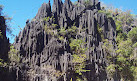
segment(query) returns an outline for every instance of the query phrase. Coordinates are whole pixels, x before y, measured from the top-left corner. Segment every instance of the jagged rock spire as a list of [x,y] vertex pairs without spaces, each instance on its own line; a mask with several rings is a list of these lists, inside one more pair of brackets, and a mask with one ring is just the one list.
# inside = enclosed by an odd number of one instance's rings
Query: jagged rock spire
[[64,6],[65,6],[68,11],[71,11],[73,7],[72,2],[69,0],[65,0]]
[[50,0],[49,0],[48,4],[44,3],[42,5],[40,9],[39,9],[37,14],[35,18],[38,19],[45,18],[43,17],[51,16],[51,9]]
[[54,0],[52,8],[52,12],[54,15],[55,16],[59,15],[62,11],[62,8],[63,4],[61,0]]

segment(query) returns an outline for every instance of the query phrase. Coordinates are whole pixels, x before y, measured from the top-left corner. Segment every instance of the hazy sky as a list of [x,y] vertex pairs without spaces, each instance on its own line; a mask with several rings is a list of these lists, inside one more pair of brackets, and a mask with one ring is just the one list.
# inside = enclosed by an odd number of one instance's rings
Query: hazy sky
[[[38,11],[38,10],[43,2],[46,2],[47,4],[48,0],[0,0],[0,5],[1,3],[4,7],[4,11],[3,9],[4,14],[9,16],[12,17],[11,26],[12,29],[14,34],[17,35],[18,35],[20,28],[18,27],[21,27],[23,29],[25,25],[27,19],[31,19],[30,20],[35,16]],[[125,10],[129,9],[133,11],[132,13],[135,14],[137,14],[137,0],[100,0],[104,3],[108,5],[113,5],[114,7],[121,8],[124,10]],[[7,36],[10,38],[10,42],[13,43],[14,41],[14,37],[11,37]],[[78,0],[70,0],[74,2]],[[51,0],[51,3],[53,3],[53,0]],[[65,1],[63,0],[62,0],[63,2]]]

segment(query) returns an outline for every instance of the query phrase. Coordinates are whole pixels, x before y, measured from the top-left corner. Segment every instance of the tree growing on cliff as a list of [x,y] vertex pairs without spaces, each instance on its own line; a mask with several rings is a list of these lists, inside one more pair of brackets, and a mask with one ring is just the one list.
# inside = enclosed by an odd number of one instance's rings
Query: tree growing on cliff
[[[107,54],[108,66],[106,67],[106,71],[113,77],[115,74],[120,75],[121,79],[125,81],[136,81],[137,79],[137,61],[136,56],[137,50],[136,52],[137,39],[136,34],[137,36],[137,27],[135,27],[134,23],[133,25],[135,18],[130,12],[131,11],[123,11],[119,9],[111,8],[104,8],[104,10],[97,11],[100,13],[103,13],[107,15],[107,18],[110,17],[115,21],[116,27],[116,40],[117,48],[113,48],[115,47],[106,39],[104,39],[108,41],[103,41],[104,45],[103,46],[104,51],[105,49],[105,54]],[[125,27],[128,27],[129,29],[125,31],[124,32]]]
[[[4,13],[2,11],[4,7],[3,5],[0,5],[0,16],[3,16],[5,20],[6,24],[6,31],[8,35],[13,37],[15,35],[11,32],[13,31],[10,25],[11,25],[11,23],[12,17],[10,17]],[[1,32],[1,31],[0,30],[0,32]]]
[[[71,39],[71,41],[70,45],[73,55],[73,61],[72,59],[73,66],[75,73],[78,73],[80,75],[78,76],[77,77],[77,81],[86,80],[86,79],[83,75],[84,72],[90,71],[91,70],[86,70],[85,68],[87,64],[86,63],[86,59],[87,57],[85,53],[87,49],[87,48],[84,47],[85,43],[86,44],[83,40],[77,39]],[[81,76],[82,76],[82,78],[78,77]]]
[[13,63],[18,64],[19,64],[20,60],[20,56],[18,52],[14,47],[12,44],[10,47],[10,50],[8,54],[9,54],[9,59],[11,64],[15,64]]

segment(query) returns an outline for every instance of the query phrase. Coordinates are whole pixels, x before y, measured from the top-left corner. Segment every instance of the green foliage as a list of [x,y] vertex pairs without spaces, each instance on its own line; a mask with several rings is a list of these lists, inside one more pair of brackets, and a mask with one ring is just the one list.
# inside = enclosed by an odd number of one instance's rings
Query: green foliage
[[73,26],[67,29],[68,33],[72,35],[74,35],[78,32],[78,28],[77,27],[73,25]]
[[137,48],[137,42],[133,44],[133,48]]
[[[111,46],[107,40],[105,42],[104,40],[103,50],[104,48],[107,54],[107,57],[109,64],[106,69],[107,69],[108,73],[112,76],[114,75],[116,70],[117,70],[117,72],[124,81],[136,81],[137,79],[136,72],[137,74],[136,70],[137,66],[136,67],[137,63],[136,54],[137,53],[136,48],[137,50],[137,44],[136,40],[137,40],[135,36],[136,36],[136,32],[137,32],[136,28],[133,28],[128,34],[121,32],[120,31],[118,35],[117,36],[117,44],[118,46],[116,51],[112,51],[110,50],[112,49],[114,50],[112,44]],[[114,56],[110,54],[112,53],[116,53],[116,55]]]
[[123,11],[119,9],[109,6],[105,6],[107,7],[103,7],[103,9],[98,11],[98,13],[103,13],[107,15],[107,18],[111,18],[115,20],[117,29],[117,32],[121,32],[121,27],[130,26],[131,26],[135,18],[134,15],[132,15],[130,10],[126,11]]
[[50,20],[50,17],[45,17],[43,20],[47,22]]
[[123,12],[120,16],[121,16],[121,20],[123,23],[124,24],[130,24],[131,26],[131,22],[132,23],[134,18],[133,17],[131,14],[131,11],[125,11],[127,12]]
[[116,67],[115,64],[110,64],[109,67],[108,65],[106,69],[110,75],[113,76],[114,75],[116,71]]
[[74,53],[86,53],[84,52],[88,49],[86,48],[82,48],[83,45],[86,44],[83,40],[79,39],[71,39],[71,43],[69,44],[71,48],[72,51],[73,49]]
[[116,41],[118,45],[121,41],[128,39],[127,38],[127,34],[125,33],[119,33],[116,38]]
[[20,55],[19,55],[17,50],[13,48],[15,47],[11,45],[10,48],[9,54],[9,58],[11,63],[13,62],[18,63],[20,62]]
[[53,34],[53,30],[49,27],[48,27],[46,23],[45,27],[45,31],[49,34]]
[[70,45],[71,49],[76,51],[80,49],[81,45],[83,42],[83,40],[73,39],[72,38]]
[[104,45],[103,43],[102,48],[106,51],[107,57],[109,60],[112,58],[111,53],[115,51],[113,51],[113,46],[109,41],[108,39],[104,39],[103,41]]
[[130,31],[129,31],[128,35],[127,35],[129,39],[130,39],[134,42],[137,42],[137,27],[134,28]]
[[91,6],[92,6],[92,4],[90,0],[85,0],[84,4],[86,7]]
[[103,10],[98,10],[98,13],[107,13]]
[[0,66],[4,65],[3,64],[2,61],[3,63],[3,59],[0,59]]
[[129,38],[128,40],[120,42],[120,44],[118,46],[118,50],[116,52],[121,56],[122,55],[123,56],[127,56],[131,54],[132,54],[132,42]]
[[55,36],[57,36],[58,32],[57,31],[57,26],[59,25],[55,24],[54,25],[55,19],[52,15],[52,17],[47,17],[43,18],[44,24],[45,25],[44,28],[45,32],[50,35]]
[[85,78],[76,77],[76,81],[87,81],[87,78],[83,77]]
[[48,17],[43,18],[43,21],[49,22],[51,19],[54,23],[55,22],[55,18],[53,16],[51,17],[48,16]]
[[53,24],[52,23],[51,28],[55,30],[55,29],[58,25],[57,24]]
[[[136,81],[136,76],[137,78],[136,74],[137,72],[135,71],[137,67],[136,65],[137,61],[135,56],[136,52],[135,50],[137,46],[137,43],[136,43],[133,41],[132,40],[130,37],[134,36],[134,34],[135,34],[137,33],[131,31],[137,30],[135,29],[131,30],[130,32],[134,33],[132,35],[131,33],[129,37],[129,34],[128,34],[128,38],[126,33],[124,33],[120,32],[117,36],[117,42],[118,40],[117,44],[118,46],[116,52],[114,49],[112,44],[106,39],[104,41],[104,45],[102,46],[105,51],[105,52],[107,55],[107,59],[109,64],[106,68],[107,72],[113,77],[113,76],[116,72],[117,69],[117,72],[124,81],[128,81],[126,80],[132,81]],[[115,53],[116,53],[115,55],[111,55]]]
[[62,36],[57,37],[59,38],[59,40],[63,41],[64,39],[64,37]]
[[7,63],[2,60],[4,59],[0,59],[0,67],[6,67],[7,65]]
[[88,70],[83,69],[86,67],[86,58],[87,58],[85,54],[85,51],[88,49],[84,48],[83,47],[85,43],[83,40],[77,39],[71,39],[71,41],[70,46],[73,51],[74,55],[73,53],[73,58],[72,62],[74,66],[75,73],[79,73],[77,74],[82,75],[83,71],[84,72],[90,71]]
[[1,30],[0,31],[0,37],[3,38],[3,36]]
[[122,27],[121,29],[122,25],[122,22],[120,21],[115,21],[116,27],[116,31],[117,33],[121,33],[122,31]]
[[[131,69],[132,73],[133,71],[133,76],[135,79],[135,81],[137,81],[137,67],[132,66]],[[137,61],[136,60],[136,62],[137,62]]]
[[8,66],[8,62],[4,62],[4,60],[0,58],[0,67],[7,67]]
[[103,13],[107,15],[107,18],[112,18],[112,12],[108,10],[99,10],[98,13]]
[[75,64],[74,65],[75,72],[79,74],[80,75],[82,75],[82,72],[86,72],[90,70],[86,70],[84,69],[86,65],[85,66],[86,62],[85,64],[86,59],[86,55],[85,54],[81,54],[77,55],[78,54],[73,54],[73,61],[71,61]]
[[63,36],[67,35],[65,34],[67,33],[65,28],[64,27],[59,29],[59,34]]
[[69,81],[72,81],[72,77],[71,80]]
[[76,81],[83,81],[81,78],[77,77],[75,78],[77,78]]
[[97,29],[100,34],[103,33],[103,30],[100,26],[99,28],[99,24],[97,24]]
[[98,23],[97,26],[97,30],[99,34],[100,35],[102,40],[104,40],[103,30],[99,25]]
[[135,49],[136,50],[137,43],[136,42],[137,38],[136,40],[137,28],[133,28],[127,35],[124,35],[127,36],[125,40],[124,36],[122,37],[120,39],[120,35],[124,34],[125,33],[120,33],[117,37],[119,36],[119,40],[121,40],[116,44],[118,45],[118,49],[116,51],[117,55],[116,60],[117,58],[116,64],[118,71],[122,78],[125,79],[132,81],[135,81],[136,77],[136,73],[135,69],[137,68],[136,64],[137,62],[136,57],[134,57],[136,53]]
[[136,77],[133,77],[136,75],[132,74],[135,72],[131,69],[134,67],[135,69],[137,66],[134,65],[135,60],[134,62],[135,59],[130,60],[132,59],[131,58],[133,55],[134,48],[133,48],[135,45],[135,43],[133,47],[133,41],[130,41],[132,40],[128,38],[127,40],[123,41],[121,40],[118,45],[118,49],[116,51],[117,55],[115,59],[117,59],[116,63],[114,64],[118,67],[115,68],[117,68],[120,75],[124,80],[126,77],[127,80],[134,81],[132,80]]
[[55,29],[57,25],[58,24],[53,24],[50,26],[49,27],[46,23],[44,29],[46,32],[46,33],[51,35],[56,36],[57,34],[57,29]]

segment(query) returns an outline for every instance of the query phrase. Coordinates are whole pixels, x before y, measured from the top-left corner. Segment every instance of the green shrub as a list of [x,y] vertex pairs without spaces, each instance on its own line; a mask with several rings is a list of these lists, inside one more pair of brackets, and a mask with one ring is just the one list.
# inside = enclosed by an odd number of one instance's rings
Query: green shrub
[[71,49],[75,51],[76,52],[80,49],[82,44],[84,43],[83,40],[77,39],[71,39],[71,41],[70,45]]
[[65,34],[67,33],[65,28],[64,27],[59,29],[59,34],[63,36],[67,35]]
[[0,59],[0,66],[3,66],[3,59]]
[[122,22],[120,21],[115,21],[116,26],[116,30],[117,34],[122,32]]
[[52,27],[55,28],[59,25],[56,24],[52,24]]
[[50,22],[48,21],[52,20],[54,24],[55,21],[55,18],[53,16],[51,17],[48,16],[48,17],[43,18],[43,21]]
[[118,45],[121,41],[125,41],[127,38],[127,34],[125,33],[119,33],[116,38],[116,41]]
[[19,63],[20,61],[20,54],[19,56],[18,51],[14,48],[15,47],[11,45],[10,47],[9,56],[10,62],[12,62]]
[[73,25],[73,26],[67,29],[68,33],[72,34],[70,35],[74,35],[78,32],[78,28],[77,27]]
[[130,39],[134,42],[137,42],[137,27],[134,28],[130,31],[129,31],[128,35],[127,35],[129,39]]
[[[132,65],[131,70],[133,73],[133,75],[135,79],[134,81],[137,81],[137,67],[133,66]],[[136,62],[137,62],[137,61],[136,60]]]
[[78,54],[73,54],[73,60],[72,61],[74,65],[74,68],[75,72],[79,74],[80,75],[82,75],[82,72],[86,72],[91,70],[86,70],[84,69],[86,65],[85,61],[86,63],[86,55],[84,54],[80,54],[76,55]]
[[45,17],[43,20],[47,22],[50,20],[50,17]]
[[0,67],[7,67],[8,64],[6,63],[8,62],[4,62],[3,59],[0,59]]
[[84,4],[86,7],[91,6],[92,6],[92,4],[90,0],[85,0]]
[[[55,22],[55,18],[53,16],[51,17],[46,17],[42,20],[45,21],[46,21],[45,24],[44,29],[46,33],[51,35],[56,36],[57,34],[57,29],[56,29],[58,25],[56,24],[52,24]],[[50,25],[47,25],[47,21],[48,22]]]
[[50,26],[49,27],[46,23],[44,29],[46,33],[52,35],[52,36],[56,36],[57,34],[57,29],[55,29],[57,26],[57,24],[53,24]]
[[100,26],[99,28],[99,24],[97,24],[97,30],[99,35],[100,35],[102,40],[104,40],[103,30]]
[[75,73],[79,73],[77,74],[82,75],[83,72],[91,71],[89,70],[85,70],[86,64],[86,58],[87,58],[85,53],[87,49],[82,47],[85,45],[85,41],[84,43],[83,40],[77,39],[71,39],[71,41],[70,46],[73,52],[73,58],[72,62],[74,66],[74,69]]
[[105,10],[98,10],[98,13],[106,13]]
[[115,62],[111,61],[111,62],[115,64],[116,67],[121,78],[124,80],[135,81],[132,79],[135,79],[135,75],[136,77],[134,70],[133,72],[133,68],[137,68],[136,64],[135,63],[137,62],[135,58],[133,58],[134,52],[133,54],[134,48],[135,46],[136,48],[136,42],[134,45],[132,40],[128,38],[127,40],[123,41],[121,40],[118,45],[118,49],[116,50],[116,54],[117,54],[115,58],[117,60]]
[[64,37],[62,36],[57,37],[59,38],[59,40],[63,41],[64,39]]
[[[107,72],[113,77],[113,76],[116,72],[115,72],[117,69],[117,72],[120,76],[124,81],[127,80],[132,81],[136,81],[133,79],[136,79],[136,72],[132,71],[136,69],[134,68],[137,68],[136,64],[137,62],[136,58],[134,58],[134,54],[133,52],[137,45],[135,44],[137,43],[132,43],[134,42],[130,39],[128,37],[125,41],[123,40],[119,41],[118,44],[117,50],[115,51],[112,44],[110,44],[108,40],[104,41],[103,49],[105,50],[105,53],[107,53],[107,57],[108,63],[109,64],[106,68]],[[111,55],[111,54],[115,54],[116,55]]]
[[115,64],[109,64],[111,65],[107,66],[106,70],[107,70],[109,74],[113,77],[113,75],[114,75],[116,71],[116,67]]
[[98,13],[103,13],[107,15],[107,18],[112,18],[112,12],[111,12],[108,10],[99,10]]

